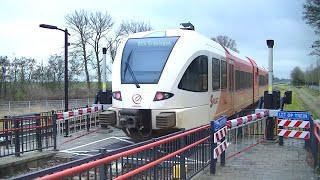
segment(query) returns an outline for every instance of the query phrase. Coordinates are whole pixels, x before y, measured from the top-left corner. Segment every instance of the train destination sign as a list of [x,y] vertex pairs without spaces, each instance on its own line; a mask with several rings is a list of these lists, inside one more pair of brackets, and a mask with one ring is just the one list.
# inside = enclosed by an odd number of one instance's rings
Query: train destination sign
[[292,119],[303,120],[307,121],[310,120],[310,116],[309,112],[293,112],[283,111],[279,111],[278,114],[278,118],[285,119]]

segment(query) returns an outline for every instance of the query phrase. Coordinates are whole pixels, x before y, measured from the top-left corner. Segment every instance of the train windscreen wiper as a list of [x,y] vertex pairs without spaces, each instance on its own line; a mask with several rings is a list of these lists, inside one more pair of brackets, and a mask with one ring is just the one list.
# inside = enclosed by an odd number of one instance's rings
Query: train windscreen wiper
[[127,70],[128,69],[132,77],[137,88],[140,88],[140,86],[131,68],[129,64],[129,62],[131,58],[132,51],[131,51],[127,59],[126,60],[125,64],[126,64],[124,72],[124,78]]

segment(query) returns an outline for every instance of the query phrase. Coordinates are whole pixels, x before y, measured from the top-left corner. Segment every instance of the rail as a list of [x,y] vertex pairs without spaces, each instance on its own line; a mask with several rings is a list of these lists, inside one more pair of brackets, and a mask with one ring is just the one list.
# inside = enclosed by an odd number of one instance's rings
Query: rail
[[[32,178],[44,176],[40,179],[78,178],[89,179],[128,179],[132,178],[143,179],[189,179],[210,164],[211,152],[211,145],[212,141],[210,138],[211,130],[209,125],[205,125],[191,130],[180,132],[151,140],[119,149],[119,150],[108,152],[104,149],[100,149],[98,159],[94,160],[90,156],[90,160],[81,159],[83,164],[76,163],[63,165],[58,168],[51,168],[40,173],[32,173],[28,175],[19,177],[18,179]],[[230,145],[227,150],[228,155],[227,159],[240,153],[242,149],[238,149],[231,145],[243,142],[247,146],[252,147],[264,138],[264,131],[258,130],[258,128],[264,128],[266,113],[257,113],[254,117],[261,117],[247,121],[242,121],[242,124],[238,124],[228,130],[228,134],[227,138]]]
[[[104,105],[95,105],[92,107],[83,108],[79,108],[66,112],[55,113],[53,112],[47,112],[41,113],[41,116],[12,117],[10,118],[0,119],[0,157],[12,155],[19,156],[24,152],[35,151],[35,150],[42,151],[42,149],[48,149],[50,148],[57,149],[59,138],[64,135],[68,127],[68,132],[72,133],[80,131],[85,130],[89,131],[90,128],[97,127],[99,126],[99,113],[108,108],[108,106]],[[68,126],[65,124],[68,123]]]
[[3,125],[0,128],[0,157],[12,155],[19,156],[23,153],[36,150],[41,151],[52,147],[55,148],[56,146],[56,141],[55,126],[51,125],[55,123],[55,119],[52,119],[52,117],[44,116],[38,116],[34,117],[17,118],[5,119],[0,119],[0,123]]

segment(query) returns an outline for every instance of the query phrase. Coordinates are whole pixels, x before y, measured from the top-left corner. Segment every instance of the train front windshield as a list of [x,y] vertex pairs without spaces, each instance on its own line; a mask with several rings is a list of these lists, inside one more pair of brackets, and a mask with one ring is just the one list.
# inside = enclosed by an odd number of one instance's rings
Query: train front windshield
[[128,39],[124,48],[121,63],[121,84],[157,84],[160,78],[162,72],[169,56],[173,48],[179,37],[151,37],[153,38],[148,38]]

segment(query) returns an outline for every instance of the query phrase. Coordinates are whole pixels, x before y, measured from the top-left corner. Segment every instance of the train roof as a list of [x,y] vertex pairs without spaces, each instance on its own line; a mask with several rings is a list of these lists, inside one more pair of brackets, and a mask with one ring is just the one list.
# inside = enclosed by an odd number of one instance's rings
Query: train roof
[[134,38],[153,37],[161,37],[172,36],[189,37],[193,39],[208,45],[224,53],[225,53],[225,51],[222,46],[218,43],[201,34],[198,32],[192,30],[178,29],[167,29],[163,30],[158,30],[141,32],[133,34],[132,34],[127,38]]
[[249,63],[251,63],[248,58],[244,55],[240,53],[234,51],[229,48],[225,47],[225,48],[227,51],[227,53],[231,55],[240,59]]
[[[251,64],[250,60],[244,55],[240,53],[238,53],[234,51],[229,48],[225,47],[205,36],[196,31],[192,30],[180,29],[165,29],[163,30],[157,30],[141,32],[136,33],[129,35],[128,39],[129,38],[134,38],[153,37],[160,37],[173,36],[177,36],[184,37],[184,36],[192,38],[196,40],[204,43],[214,48],[223,53],[228,54],[241,60]],[[259,67],[259,69],[264,69],[266,68]],[[254,63],[256,62],[253,59]]]

